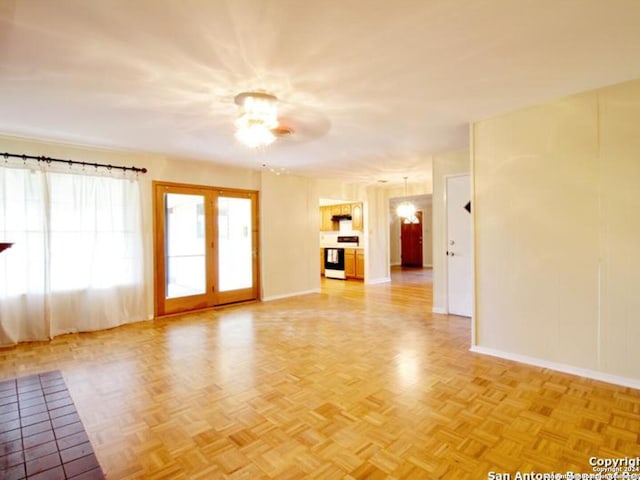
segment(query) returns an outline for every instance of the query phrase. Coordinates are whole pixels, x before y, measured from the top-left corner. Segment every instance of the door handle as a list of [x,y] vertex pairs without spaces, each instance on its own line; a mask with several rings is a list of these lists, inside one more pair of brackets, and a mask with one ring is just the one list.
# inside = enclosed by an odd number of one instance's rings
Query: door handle
[[456,253],[452,252],[447,251],[446,254],[448,256],[452,256],[452,257],[456,255],[454,254]]

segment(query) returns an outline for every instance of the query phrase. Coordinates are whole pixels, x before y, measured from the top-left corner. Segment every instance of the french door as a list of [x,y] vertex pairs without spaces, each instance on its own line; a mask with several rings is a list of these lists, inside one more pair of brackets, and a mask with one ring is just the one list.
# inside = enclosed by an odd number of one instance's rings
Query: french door
[[258,243],[257,192],[154,182],[155,236],[155,312],[157,316],[206,308],[225,304],[258,299]]

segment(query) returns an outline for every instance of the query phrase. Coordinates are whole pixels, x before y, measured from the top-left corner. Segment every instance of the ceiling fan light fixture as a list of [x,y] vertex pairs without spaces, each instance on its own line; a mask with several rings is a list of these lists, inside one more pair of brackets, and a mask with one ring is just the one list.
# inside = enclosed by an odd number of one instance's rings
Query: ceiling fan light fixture
[[235,138],[247,147],[252,148],[266,147],[275,141],[275,136],[270,129],[259,123],[249,123],[248,125],[238,128],[235,134]]
[[235,135],[238,140],[245,145],[251,148],[255,148],[264,147],[270,145],[276,138],[272,130],[278,127],[277,112],[277,97],[271,94],[264,92],[244,92],[239,94],[235,98],[235,103],[240,107],[238,116],[235,123],[237,130]]

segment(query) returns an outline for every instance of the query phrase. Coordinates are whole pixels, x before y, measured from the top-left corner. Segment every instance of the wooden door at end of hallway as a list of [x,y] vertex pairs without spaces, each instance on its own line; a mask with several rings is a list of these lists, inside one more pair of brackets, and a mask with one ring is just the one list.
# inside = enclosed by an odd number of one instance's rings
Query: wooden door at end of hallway
[[402,266],[423,267],[422,228],[422,211],[417,211],[414,221],[401,221],[401,260]]

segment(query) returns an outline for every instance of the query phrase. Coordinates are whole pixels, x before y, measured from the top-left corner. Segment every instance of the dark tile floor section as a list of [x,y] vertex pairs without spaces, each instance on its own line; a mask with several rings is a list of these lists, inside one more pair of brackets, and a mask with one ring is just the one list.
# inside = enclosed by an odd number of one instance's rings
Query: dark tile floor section
[[54,371],[0,382],[0,478],[4,480],[52,480],[75,479],[96,480],[105,478],[97,460],[60,371]]

